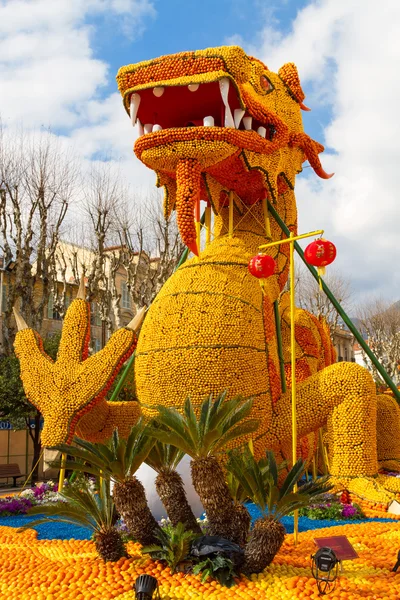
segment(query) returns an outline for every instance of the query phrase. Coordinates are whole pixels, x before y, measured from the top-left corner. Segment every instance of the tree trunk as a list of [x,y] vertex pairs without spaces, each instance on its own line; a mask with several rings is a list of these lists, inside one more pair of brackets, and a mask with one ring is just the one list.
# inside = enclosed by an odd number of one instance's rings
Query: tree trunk
[[227,485],[223,471],[217,459],[213,455],[205,458],[191,460],[191,474],[194,487],[199,496],[207,515],[210,535],[218,535],[231,540],[232,535],[234,504]]
[[127,552],[120,533],[114,528],[94,532],[94,541],[96,549],[102,559],[106,562],[110,561],[115,562],[123,557],[127,557]]
[[155,534],[160,531],[160,527],[154,518],[148,506],[144,488],[142,484],[135,476],[125,481],[116,483],[113,490],[113,496],[116,508],[123,518],[127,526],[130,533],[134,539],[144,546],[155,544],[159,544],[159,540]]
[[280,548],[284,540],[286,533],[285,529],[281,522],[275,520],[271,517],[262,518],[257,520],[251,533],[250,539],[245,548],[245,559],[243,571],[246,575],[262,572],[273,560]]
[[243,504],[238,503],[234,505],[232,523],[232,534],[231,541],[238,544],[239,546],[244,547],[247,541],[249,533],[251,521],[250,515],[247,509]]
[[31,483],[34,484],[39,480],[39,459],[41,452],[42,447],[41,444],[40,432],[41,418],[41,412],[36,412],[34,420],[34,429],[31,428],[28,420],[29,435],[32,441],[33,445],[33,457],[31,467],[32,472],[31,479]]
[[187,500],[183,482],[181,477],[175,470],[163,471],[159,473],[156,479],[156,490],[167,512],[169,519],[174,527],[181,523],[184,525],[186,530],[190,530],[196,533],[201,533],[201,529],[195,517]]

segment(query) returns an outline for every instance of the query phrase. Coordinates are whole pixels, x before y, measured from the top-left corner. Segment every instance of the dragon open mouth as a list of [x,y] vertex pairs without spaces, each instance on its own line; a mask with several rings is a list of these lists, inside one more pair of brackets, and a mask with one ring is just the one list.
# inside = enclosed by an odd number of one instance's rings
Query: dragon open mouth
[[273,141],[277,130],[272,123],[263,123],[253,118],[243,107],[235,87],[227,76],[217,81],[206,83],[194,83],[182,86],[160,86],[150,87],[131,94],[130,99],[130,113],[132,124],[138,126],[139,136],[155,133],[165,129],[176,128],[201,127],[221,127],[256,133],[266,140]]
[[232,201],[234,193],[244,205],[252,205],[267,197],[274,201],[281,192],[280,183],[284,179],[284,187],[293,184],[295,175],[301,170],[302,163],[306,157],[318,175],[325,178],[330,176],[323,171],[318,155],[324,148],[304,133],[300,113],[304,96],[295,66],[288,62],[275,75],[262,63],[246,55],[241,48],[232,47],[180,53],[122,67],[117,74],[118,86],[122,94],[125,108],[130,114],[132,124],[137,126],[139,135],[134,147],[135,154],[145,165],[157,173],[157,185],[165,188],[164,203],[166,217],[175,208],[182,240],[193,252],[197,253],[194,211],[198,220],[200,199],[205,199],[216,212],[227,205],[229,193]]

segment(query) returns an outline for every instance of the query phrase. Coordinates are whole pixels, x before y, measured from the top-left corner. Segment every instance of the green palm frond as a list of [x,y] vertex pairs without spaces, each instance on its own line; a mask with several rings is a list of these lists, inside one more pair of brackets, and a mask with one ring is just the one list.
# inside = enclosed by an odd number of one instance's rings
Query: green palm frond
[[146,458],[145,462],[157,472],[166,471],[174,471],[181,461],[184,455],[184,452],[175,447],[170,444],[166,444],[156,441]]
[[302,459],[299,459],[293,466],[290,470],[281,486],[280,491],[280,498],[283,498],[286,494],[291,493],[295,485],[301,478],[304,472],[304,463]]
[[99,531],[112,528],[114,523],[115,510],[113,500],[106,493],[106,483],[103,481],[100,494],[92,490],[86,480],[82,480],[77,488],[73,486],[64,488],[64,491],[60,494],[63,501],[56,504],[48,504],[33,506],[28,512],[29,516],[40,515],[45,515],[45,517],[37,519],[26,524],[21,529],[26,529],[50,520],[59,521],[86,527],[90,528],[93,531]]
[[243,487],[238,480],[229,470],[226,474],[226,482],[228,486],[230,494],[234,502],[239,504],[243,504],[248,500],[248,495]]
[[[116,429],[108,443],[92,443],[75,437],[73,446],[59,445],[56,449],[73,457],[76,461],[66,460],[65,468],[86,473],[99,477],[110,478],[116,481],[122,481],[133,475],[144,461],[156,440],[149,435],[149,429],[141,417],[132,428],[127,440],[120,438]],[[60,461],[55,461],[54,465],[60,466]]]
[[234,427],[231,429],[227,429],[215,444],[214,451],[219,453],[230,442],[236,439],[255,432],[258,428],[259,424],[259,420],[255,419],[250,419]]
[[168,565],[173,573],[179,563],[186,559],[190,551],[191,543],[197,535],[185,529],[183,524],[179,523],[176,527],[171,527],[166,530],[161,530],[155,534],[160,541],[160,544],[154,544],[146,546],[141,549],[142,553],[147,554],[156,559],[165,561]]
[[230,452],[227,468],[230,477],[236,481],[235,485],[241,489],[241,493],[256,504],[264,514],[269,514],[278,520],[297,509],[307,506],[314,497],[328,492],[332,487],[326,477],[302,485],[297,493],[293,491],[304,473],[304,462],[300,459],[291,469],[280,487],[278,483],[278,475],[279,471],[274,454],[268,451],[265,459],[257,462],[248,448],[244,448],[242,452],[234,451]]
[[246,434],[254,432],[258,427],[260,421],[253,419],[244,422],[240,422],[249,415],[252,405],[252,399],[244,400],[240,396],[227,401],[225,392],[213,400],[211,395],[203,401],[197,417],[189,397],[185,402],[183,416],[176,409],[163,406],[158,407],[159,414],[157,419],[158,427],[154,424],[150,428],[149,433],[162,443],[167,443],[175,446],[193,458],[205,457],[221,451],[226,444]]

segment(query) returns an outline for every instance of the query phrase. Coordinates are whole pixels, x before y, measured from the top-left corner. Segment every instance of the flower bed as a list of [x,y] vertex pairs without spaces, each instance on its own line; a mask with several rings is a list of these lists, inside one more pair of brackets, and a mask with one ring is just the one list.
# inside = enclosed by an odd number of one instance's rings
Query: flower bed
[[33,488],[29,488],[23,491],[19,494],[16,494],[0,497],[0,517],[26,514],[31,507],[37,505],[60,501],[60,497],[58,493],[58,485],[51,481],[44,483],[38,483]]
[[318,599],[318,592],[310,571],[310,555],[316,550],[312,538],[330,535],[347,535],[360,556],[357,560],[346,562],[335,592],[327,597],[354,600],[358,598],[396,600],[400,597],[400,573],[392,573],[391,569],[396,561],[400,537],[400,523],[385,523],[368,522],[358,525],[344,525],[301,533],[298,546],[294,547],[293,536],[289,535],[273,563],[263,573],[248,580],[242,577],[237,585],[229,590],[212,581],[202,584],[198,576],[178,574],[171,576],[170,570],[142,555],[138,544],[129,543],[128,548],[131,558],[105,564],[96,555],[94,544],[87,540],[38,540],[36,532],[31,530],[20,533],[9,527],[0,527],[0,597],[5,597],[9,600],[134,600],[133,585],[138,575],[145,573],[155,576],[159,582],[161,599],[166,600],[185,599],[190,598],[220,600],[232,598],[276,600],[304,598]]
[[313,503],[299,511],[299,515],[308,517],[311,519],[318,519],[352,521],[361,520],[365,518],[365,516],[360,507],[359,504],[352,502],[348,493],[344,492],[340,495],[334,494],[325,494],[320,498],[318,503]]

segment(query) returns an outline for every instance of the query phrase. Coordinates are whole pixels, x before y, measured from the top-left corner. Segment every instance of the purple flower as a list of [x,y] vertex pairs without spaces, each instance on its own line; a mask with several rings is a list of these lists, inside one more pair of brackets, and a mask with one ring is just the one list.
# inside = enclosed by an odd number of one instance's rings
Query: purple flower
[[0,514],[11,515],[22,514],[26,514],[33,504],[29,499],[17,497],[7,497],[0,502]]
[[357,512],[356,508],[350,505],[345,505],[342,510],[342,516],[345,517],[353,517],[356,513]]

